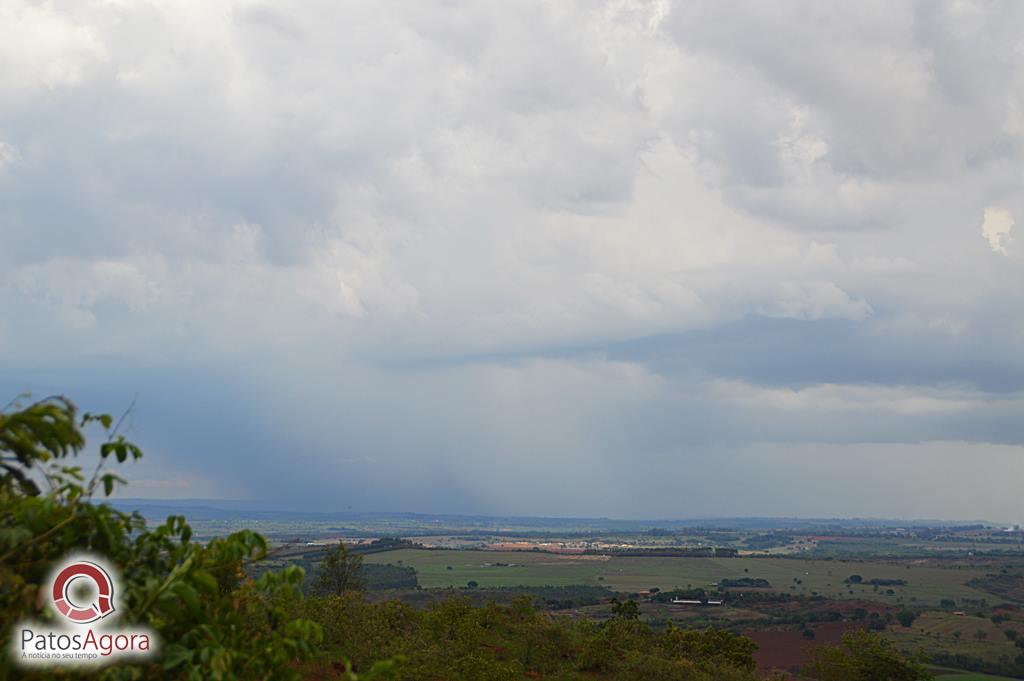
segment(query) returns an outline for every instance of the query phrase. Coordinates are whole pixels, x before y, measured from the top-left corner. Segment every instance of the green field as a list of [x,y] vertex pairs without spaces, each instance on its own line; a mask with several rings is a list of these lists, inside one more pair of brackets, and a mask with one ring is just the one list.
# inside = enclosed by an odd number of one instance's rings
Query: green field
[[[470,581],[475,581],[482,587],[509,586],[557,586],[581,584],[600,584],[597,578],[605,567],[600,557],[572,558],[542,553],[524,552],[457,551],[437,551],[407,549],[367,555],[365,562],[400,563],[416,568],[420,585],[427,588],[455,586],[464,586]],[[496,566],[495,563],[505,563],[512,566]]]
[[[884,634],[906,654],[923,653],[929,656],[938,653],[953,653],[965,655],[992,662],[1000,659],[1013,660],[1020,652],[1004,634],[1006,630],[1024,631],[1024,622],[1014,620],[995,624],[989,618],[967,615],[959,616],[946,612],[927,612],[918,617],[909,628],[893,627]],[[956,674],[943,674],[936,677],[944,681],[972,679],[995,681],[1004,677],[987,676],[974,672],[972,677],[961,671]]]
[[[482,587],[590,584],[601,584],[618,591],[633,592],[656,587],[662,589],[707,587],[723,578],[751,577],[767,579],[776,590],[805,595],[819,594],[833,598],[852,598],[873,600],[893,604],[933,606],[943,599],[994,599],[989,595],[965,585],[970,579],[984,574],[984,570],[901,565],[888,562],[807,560],[751,557],[717,558],[615,557],[546,554],[537,552],[437,551],[409,549],[368,555],[367,562],[401,563],[417,568],[422,587],[461,587],[474,580]],[[850,574],[859,574],[866,580],[878,578],[907,580],[907,586],[891,587],[895,593],[888,595],[884,586],[876,590],[867,585],[847,585],[843,582]]]

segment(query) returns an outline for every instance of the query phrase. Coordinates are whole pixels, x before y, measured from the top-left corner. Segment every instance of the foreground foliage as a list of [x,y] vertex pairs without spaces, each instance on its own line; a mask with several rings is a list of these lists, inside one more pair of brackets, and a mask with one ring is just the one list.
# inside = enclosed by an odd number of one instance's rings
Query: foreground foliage
[[443,601],[421,611],[399,602],[369,603],[359,594],[305,600],[301,614],[323,624],[325,657],[319,669],[337,668],[347,659],[355,671],[370,670],[382,656],[394,659],[385,677],[393,679],[443,679],[465,681],[536,678],[555,679],[608,679],[664,681],[752,681],[754,664],[751,656],[756,646],[748,639],[726,631],[686,631],[671,627],[659,633],[633,618],[619,617],[602,624],[559,618],[535,609],[529,597],[520,597],[510,605],[473,607],[465,597]]
[[[182,516],[172,516],[162,525],[148,530],[142,518],[93,501],[95,494],[109,495],[123,480],[103,469],[107,461],[139,460],[143,452],[118,434],[110,416],[79,414],[69,399],[53,398],[0,414],[0,631],[5,639],[0,655],[0,678],[13,674],[6,640],[15,621],[22,619],[47,620],[48,611],[41,609],[38,594],[53,565],[71,551],[90,551],[104,556],[120,568],[120,622],[148,626],[162,639],[161,658],[148,663],[104,668],[100,674],[106,678],[298,679],[299,675],[289,664],[310,654],[322,635],[319,626],[308,620],[294,619],[290,610],[301,595],[302,569],[290,568],[252,580],[244,578],[246,565],[266,553],[265,539],[248,530],[202,545],[191,541],[191,530]],[[106,434],[95,469],[87,476],[73,458],[86,447],[85,428],[95,427]],[[19,672],[22,678],[52,678],[53,671]]]
[[[629,608],[619,608],[617,616],[601,624],[536,610],[530,597],[522,596],[509,605],[472,606],[468,598],[452,598],[419,610],[397,601],[371,603],[355,592],[339,596],[309,599],[300,604],[301,615],[322,624],[325,636],[318,662],[305,667],[312,678],[324,678],[348,664],[353,672],[369,671],[374,678],[409,681],[417,680],[478,681],[524,679],[634,681],[752,681],[766,678],[756,673],[753,656],[756,646],[751,640],[722,629],[684,630],[671,626],[657,631],[634,617]],[[903,659],[876,633],[855,629],[845,637],[841,646],[819,646],[805,677],[829,681],[924,681],[932,678],[919,664]],[[389,658],[386,669],[376,662],[383,656]]]

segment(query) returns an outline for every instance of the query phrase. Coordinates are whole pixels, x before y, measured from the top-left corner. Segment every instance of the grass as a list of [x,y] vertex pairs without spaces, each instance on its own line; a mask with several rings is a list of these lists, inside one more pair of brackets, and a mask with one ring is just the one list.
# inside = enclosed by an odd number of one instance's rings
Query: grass
[[[996,661],[1002,657],[1013,659],[1021,652],[1004,634],[1005,629],[1024,631],[1024,622],[1017,620],[994,624],[986,617],[958,616],[943,612],[927,612],[918,617],[909,628],[894,627],[884,634],[906,653],[923,653],[928,656],[939,652],[969,655],[983,660]],[[964,681],[971,679],[995,681],[1004,677],[986,675],[975,672],[958,672],[936,676],[941,681]],[[980,639],[976,635],[983,631],[984,637]]]
[[[980,657],[994,657],[1002,653],[1014,658],[1019,652],[1014,643],[1005,636],[1004,631],[1008,629],[1024,631],[1024,622],[1010,621],[996,625],[985,617],[969,616],[956,616],[950,613],[940,612],[926,612],[917,618],[909,628],[897,627],[891,630],[890,637],[905,647],[929,651],[954,651],[974,655]],[[978,639],[979,632],[985,635]]]
[[[366,556],[368,562],[395,563],[400,561],[417,569],[423,587],[461,587],[474,580],[481,586],[520,586],[598,584],[623,592],[633,592],[656,587],[662,589],[707,587],[723,578],[751,577],[767,579],[776,590],[805,595],[816,593],[832,598],[851,598],[873,600],[893,605],[936,606],[941,599],[993,599],[990,595],[967,586],[966,581],[983,574],[983,570],[901,565],[882,561],[840,561],[742,557],[730,558],[612,557],[547,554],[532,552],[454,551],[433,551],[409,549]],[[881,578],[907,580],[907,586],[890,588],[895,592],[889,596],[886,586],[875,590],[869,585],[847,585],[843,582],[850,574],[859,574],[866,580]]]
[[[409,549],[368,555],[363,559],[368,562],[404,564],[416,568],[420,585],[427,588],[452,586],[461,587],[474,580],[482,587],[513,586],[558,586],[584,584],[601,584],[596,578],[600,574],[602,560],[598,557],[566,557],[540,553],[520,552],[458,551],[429,551]],[[503,563],[507,565],[498,566],[494,563]]]
[[1011,677],[989,675],[975,672],[956,672],[948,674],[936,674],[936,681],[1017,681]]

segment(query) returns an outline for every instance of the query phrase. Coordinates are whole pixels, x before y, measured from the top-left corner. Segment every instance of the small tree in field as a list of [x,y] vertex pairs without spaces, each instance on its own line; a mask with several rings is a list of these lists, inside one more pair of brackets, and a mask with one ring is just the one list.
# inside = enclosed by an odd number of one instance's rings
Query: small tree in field
[[339,541],[338,546],[329,552],[320,565],[313,587],[314,592],[321,595],[339,595],[352,591],[361,591],[365,589],[366,583],[362,573],[363,560],[362,556],[351,553],[343,543]]
[[903,627],[911,627],[917,616],[917,614],[913,611],[905,609],[896,614],[896,618]]
[[812,650],[806,672],[813,678],[823,681],[926,681],[934,678],[919,663],[905,659],[897,653],[889,642],[876,634],[859,629],[853,629],[843,635],[841,644],[837,646],[822,646]]
[[638,604],[632,600],[628,600],[620,603],[617,599],[613,599],[613,613],[616,618],[627,620],[638,620],[640,613]]

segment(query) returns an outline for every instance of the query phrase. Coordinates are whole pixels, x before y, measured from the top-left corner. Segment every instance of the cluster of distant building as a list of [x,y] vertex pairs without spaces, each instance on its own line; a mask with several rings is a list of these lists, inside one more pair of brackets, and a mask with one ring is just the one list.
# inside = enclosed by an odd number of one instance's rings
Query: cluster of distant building
[[688,599],[674,598],[670,603],[673,605],[700,606],[721,606],[725,603],[721,600],[710,599],[706,600]]

